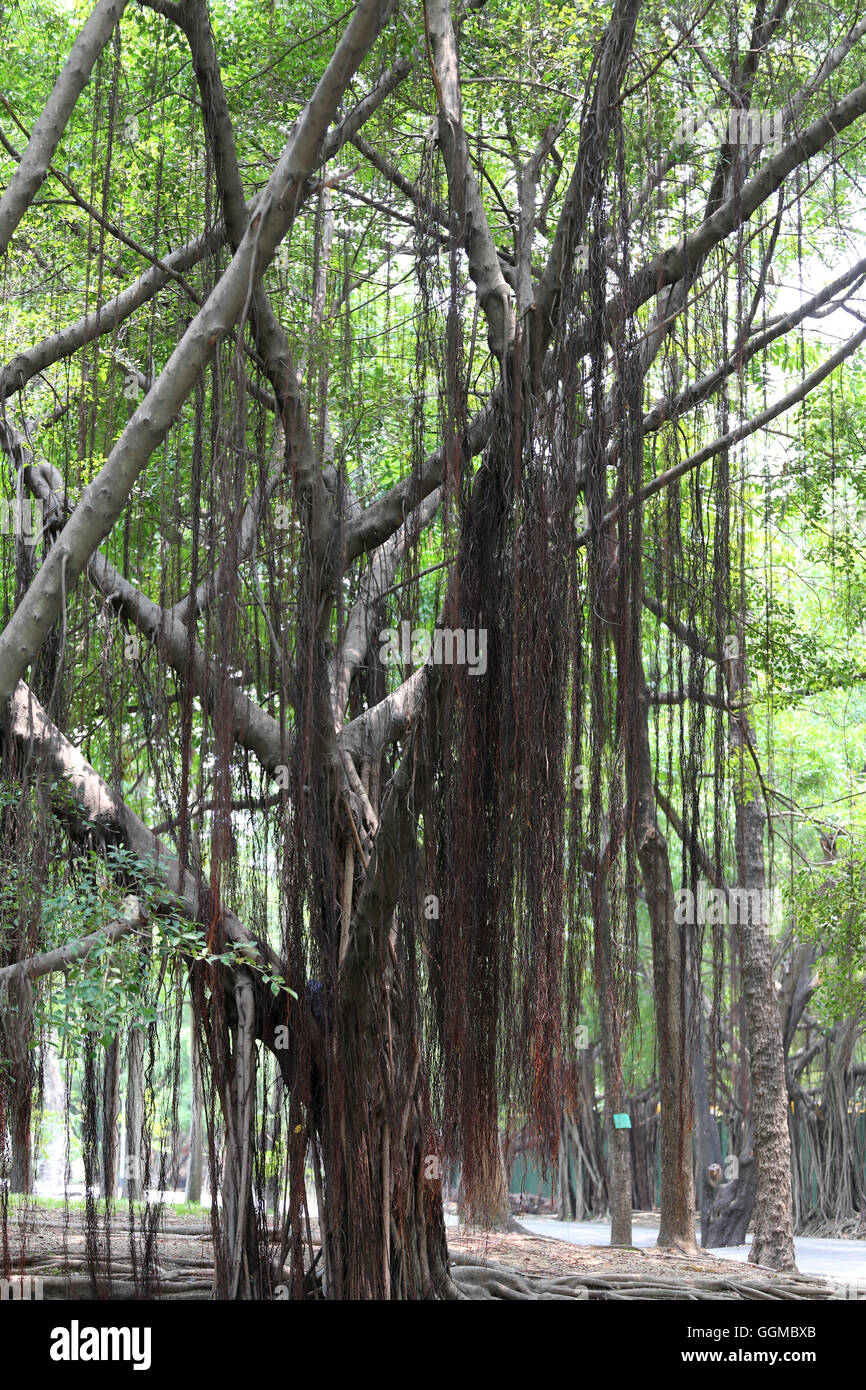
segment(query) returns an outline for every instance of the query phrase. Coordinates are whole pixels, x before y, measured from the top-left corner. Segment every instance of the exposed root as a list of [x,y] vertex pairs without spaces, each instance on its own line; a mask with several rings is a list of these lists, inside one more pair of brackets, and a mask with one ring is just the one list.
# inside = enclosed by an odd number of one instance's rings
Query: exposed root
[[452,1254],[451,1280],[464,1297],[485,1300],[522,1299],[576,1299],[584,1301],[656,1300],[695,1301],[739,1300],[799,1301],[832,1299],[840,1297],[833,1287],[820,1280],[799,1276],[736,1277],[700,1276],[689,1278],[665,1279],[654,1276],[617,1275],[601,1276],[582,1274],[554,1277],[533,1276],[501,1264],[469,1255]]

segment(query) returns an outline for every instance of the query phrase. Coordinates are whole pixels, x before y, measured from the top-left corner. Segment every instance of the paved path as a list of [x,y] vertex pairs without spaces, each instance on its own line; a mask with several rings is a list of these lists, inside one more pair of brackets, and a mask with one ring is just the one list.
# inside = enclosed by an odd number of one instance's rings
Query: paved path
[[[801,1273],[821,1276],[843,1283],[861,1282],[866,1289],[866,1241],[795,1237],[795,1247],[798,1267]],[[540,1235],[582,1245],[608,1245],[610,1238],[610,1224],[605,1222],[561,1222],[555,1219],[522,1215],[519,1220],[526,1229]],[[657,1236],[656,1228],[634,1225],[633,1242],[636,1247],[649,1248],[655,1244]],[[746,1261],[749,1245],[710,1250],[714,1256],[740,1261]]]

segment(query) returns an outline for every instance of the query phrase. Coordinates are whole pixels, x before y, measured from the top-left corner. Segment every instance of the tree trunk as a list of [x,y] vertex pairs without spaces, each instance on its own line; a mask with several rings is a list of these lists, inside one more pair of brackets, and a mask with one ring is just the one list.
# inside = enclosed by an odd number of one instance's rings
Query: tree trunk
[[194,1023],[190,1035],[190,1062],[191,1096],[189,1158],[185,1190],[185,1200],[192,1204],[200,1204],[202,1185],[202,1110],[201,1073],[198,1052],[198,1036]]
[[755,1203],[756,1169],[753,1153],[745,1152],[738,1157],[737,1177],[719,1185],[714,1194],[707,1217],[707,1236],[703,1243],[706,1248],[714,1249],[741,1245],[745,1242]]
[[577,1195],[571,1174],[571,1149],[569,1116],[563,1111],[560,1127],[560,1137],[557,1158],[557,1218],[562,1221],[573,1221],[577,1219]]
[[[386,964],[368,957],[369,980],[360,985],[350,964],[345,976],[340,1024],[325,1044],[337,1054],[345,1084],[339,1100],[330,1086],[319,1113],[324,1169],[320,1227],[329,1300],[411,1300],[454,1296],[449,1279],[442,1193],[442,1165],[434,1139],[428,1084],[413,1024],[414,1000],[403,989],[389,951]],[[396,944],[387,924],[376,938]],[[381,1002],[382,1014],[370,1006],[373,999]]]
[[595,869],[593,891],[593,911],[595,934],[595,971],[601,1030],[601,1047],[604,1089],[604,1124],[607,1141],[608,1194],[611,1218],[611,1247],[632,1247],[632,1178],[630,1128],[617,1128],[613,1117],[623,1115],[625,1106],[620,1047],[621,1027],[614,993],[610,909],[608,881],[610,844]]
[[650,917],[653,954],[653,978],[660,1093],[661,1207],[658,1245],[696,1255],[694,1186],[692,1152],[693,1100],[686,1027],[685,954],[682,927],[675,922],[673,887],[667,845],[657,822],[648,720],[649,702],[645,677],[641,664],[635,696],[638,707],[639,738],[635,837]]
[[748,678],[742,624],[735,655],[726,662],[729,704],[738,711],[730,719],[729,733],[731,753],[740,760],[735,781],[737,887],[748,892],[739,897],[735,917],[741,956],[745,1013],[748,1035],[755,1164],[754,1240],[749,1256],[753,1262],[782,1270],[795,1270],[791,1177],[791,1160],[784,1053],[776,996],[768,921],[763,839],[765,812],[750,751],[755,745],[746,712]]
[[103,1062],[103,1077],[101,1113],[101,1182],[103,1198],[107,1201],[114,1201],[117,1189],[117,1130],[119,1103],[119,1050],[118,1041],[115,1037],[106,1047]]
[[140,1201],[144,1195],[146,1176],[144,1169],[144,1035],[139,1028],[131,1028],[128,1036],[127,1059],[126,1136],[126,1149],[123,1196],[132,1201]]
[[28,979],[15,975],[0,984],[0,1041],[2,1048],[0,1059],[8,1064],[0,1068],[0,1146],[4,1147],[2,1131],[8,1127],[11,1153],[8,1173],[9,1191],[25,1194],[32,1190],[31,1123],[32,1093],[34,1077],[33,1053],[30,1047],[32,1032],[32,991]]
[[[441,1164],[431,1140],[426,1082],[417,1065],[407,1070],[401,1065],[399,1080],[410,1085],[404,1125],[396,1132],[386,1118],[392,1097],[372,1085],[364,1090],[371,1107],[365,1122],[353,1127],[354,1116],[347,1110],[341,1147],[353,1136],[354,1163],[326,1164],[320,1231],[326,1245],[327,1298],[338,1300],[410,1300],[448,1297],[447,1250],[441,1191]],[[358,1202],[355,1195],[362,1184],[372,1201]],[[368,1122],[370,1114],[379,1117],[374,1129]]]
[[[695,1101],[701,1228],[701,1245],[705,1248],[709,1247],[710,1212],[718,1192],[718,1185],[722,1172],[722,1148],[717,1122],[710,1109],[706,1073],[704,1023],[702,1006],[698,1011],[693,1032],[693,1080]],[[701,1006],[703,1002],[703,992],[700,993]]]
[[32,1188],[33,1169],[31,1153],[31,1103],[32,1093],[30,1076],[15,1074],[10,1089],[10,1122],[11,1156],[9,1180],[9,1190],[14,1193],[27,1194]]
[[512,1215],[510,1202],[508,1177],[505,1166],[501,1143],[497,1134],[491,1145],[492,1151],[471,1193],[465,1194],[461,1191],[459,1213],[462,1225],[487,1231],[518,1231],[522,1228]]

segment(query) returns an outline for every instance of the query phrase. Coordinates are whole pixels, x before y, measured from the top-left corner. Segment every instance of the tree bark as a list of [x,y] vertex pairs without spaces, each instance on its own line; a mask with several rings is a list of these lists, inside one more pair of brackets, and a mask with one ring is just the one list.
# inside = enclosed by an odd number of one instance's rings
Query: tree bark
[[707,1216],[707,1233],[704,1246],[711,1249],[738,1246],[745,1242],[755,1203],[756,1169],[753,1155],[747,1151],[739,1156],[737,1177],[719,1186],[714,1193]]
[[638,786],[635,837],[650,918],[653,954],[653,976],[661,1113],[660,1136],[661,1158],[661,1207],[658,1246],[679,1248],[683,1253],[696,1254],[694,1181],[692,1156],[693,1098],[686,1025],[685,952],[682,928],[675,922],[673,886],[667,844],[657,823],[648,718],[649,696],[642,665],[635,694],[639,716]]
[[709,1246],[710,1211],[717,1193],[718,1176],[715,1185],[712,1178],[722,1173],[722,1151],[718,1125],[710,1110],[706,1071],[704,1040],[704,1022],[701,1011],[695,1021],[692,1065],[697,1133],[698,1176],[701,1223],[701,1244],[705,1249]]
[[[324,1150],[331,1156],[325,1167],[324,1212],[320,1224],[322,1240],[328,1242],[329,1298],[341,1300],[413,1300],[449,1297],[448,1260],[441,1187],[441,1166],[433,1139],[427,1080],[414,1039],[404,1039],[392,1014],[393,1067],[390,1076],[354,1076],[354,1095],[347,1094],[345,1117],[336,1136],[328,1116],[323,1117]],[[398,1110],[393,1102],[400,1096],[406,1097]]]
[[28,979],[23,973],[19,964],[0,969],[0,1035],[3,1059],[9,1066],[0,1069],[0,1131],[8,1127],[11,1152],[8,1179],[10,1190],[17,1193],[26,1193],[32,1190],[33,1174],[31,1143],[32,1092],[34,1080],[33,1054],[30,1047],[32,1032],[32,993]]
[[119,1100],[119,1041],[115,1038],[104,1048],[101,1117],[101,1182],[103,1198],[108,1202],[115,1200],[117,1189],[117,1131]]
[[129,1030],[127,1050],[126,1143],[126,1152],[123,1195],[130,1200],[139,1201],[143,1196],[146,1177],[144,1165],[144,1035],[139,1028],[134,1027]]
[[620,1039],[621,1028],[614,991],[610,907],[608,883],[610,844],[595,871],[593,889],[593,911],[595,934],[595,972],[601,1031],[601,1049],[604,1086],[604,1121],[608,1150],[608,1191],[611,1219],[611,1247],[632,1247],[632,1177],[630,1128],[617,1128],[613,1117],[625,1113],[625,1098],[622,1074]]
[[741,954],[745,1012],[748,1036],[755,1164],[754,1238],[750,1258],[753,1262],[782,1270],[796,1270],[793,1236],[791,1156],[783,1043],[776,997],[769,926],[763,907],[767,900],[764,855],[764,806],[751,757],[754,741],[746,710],[749,686],[743,627],[742,623],[737,637],[736,655],[725,663],[729,703],[737,712],[730,718],[729,737],[731,752],[739,761],[734,780],[736,823],[737,888],[748,891],[746,913],[743,921],[743,899],[739,898],[736,925]]
[[14,1075],[10,1089],[10,1124],[11,1158],[9,1174],[9,1192],[21,1194],[30,1193],[33,1185],[33,1166],[31,1145],[32,1077],[27,1071],[18,1072]]
[[190,1036],[190,1069],[191,1091],[190,1130],[189,1157],[184,1199],[190,1204],[201,1204],[203,1147],[202,1138],[202,1099],[201,1072],[198,1050],[199,1046],[196,1027],[193,1023]]

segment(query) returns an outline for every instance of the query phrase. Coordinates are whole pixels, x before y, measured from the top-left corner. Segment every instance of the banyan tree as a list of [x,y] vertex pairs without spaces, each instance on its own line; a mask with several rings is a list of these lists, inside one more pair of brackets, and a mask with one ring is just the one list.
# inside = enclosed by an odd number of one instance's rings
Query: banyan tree
[[[816,400],[847,459],[839,391],[866,336],[855,305],[866,271],[851,221],[860,169],[862,18],[777,2],[664,11],[630,0],[579,10],[552,2],[524,12],[494,0],[361,0],[353,7],[107,0],[74,9],[33,1],[19,8],[44,59],[0,99],[0,441],[7,466],[0,679],[4,715],[0,845],[4,866],[0,978],[3,1261],[14,1268],[19,1242],[8,1190],[29,1190],[46,1087],[59,1085],[80,1113],[90,1272],[105,1279],[105,1227],[94,1193],[129,1198],[130,1289],[159,1294],[160,1191],[176,1185],[178,1112],[192,1066],[192,1120],[210,1172],[215,1297],[460,1298],[475,1288],[449,1261],[441,1177],[458,1164],[464,1206],[489,1221],[502,1201],[500,1116],[521,1116],[541,1161],[553,1166],[575,1092],[587,1006],[598,1023],[612,1243],[631,1244],[632,1176],[624,1056],[637,1029],[652,1034],[659,1090],[660,1246],[694,1251],[696,1190],[721,1159],[707,1084],[732,942],[741,983],[751,1102],[742,1176],[714,1194],[719,1222],[737,1191],[754,1204],[754,1260],[793,1269],[788,1044],[777,999],[766,898],[774,871],[766,733],[752,715],[761,537],[780,477],[809,492],[796,433]],[[684,919],[681,901],[708,884],[737,903],[736,921]],[[651,941],[651,1017],[638,1017],[641,922]],[[831,313],[851,327],[819,350],[804,335]],[[50,1046],[74,1010],[77,1031],[59,1070]],[[796,293],[785,293],[778,265],[799,269]],[[320,1253],[314,1254],[309,1191],[316,1191]],[[819,256],[816,227],[846,250]]]

